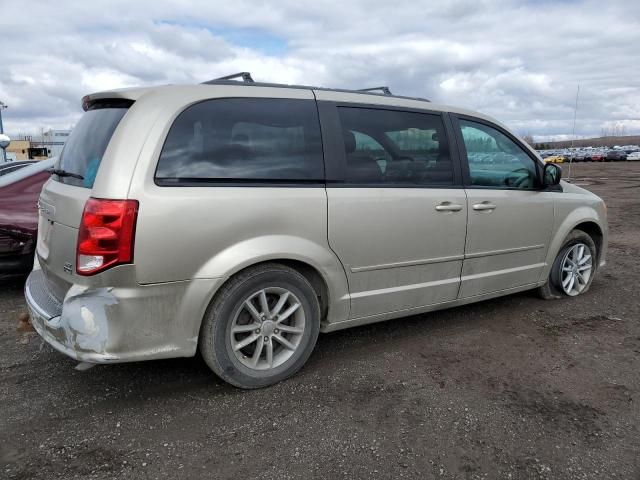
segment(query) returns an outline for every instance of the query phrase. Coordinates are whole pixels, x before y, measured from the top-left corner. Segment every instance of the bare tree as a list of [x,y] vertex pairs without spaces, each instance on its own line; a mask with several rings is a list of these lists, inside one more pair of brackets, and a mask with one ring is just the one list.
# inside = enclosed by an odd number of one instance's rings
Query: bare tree
[[626,136],[627,132],[626,125],[618,123],[609,127],[602,127],[601,132],[601,138],[615,137]]
[[531,146],[533,147],[535,143],[533,136],[529,133],[528,132],[522,136],[522,139]]

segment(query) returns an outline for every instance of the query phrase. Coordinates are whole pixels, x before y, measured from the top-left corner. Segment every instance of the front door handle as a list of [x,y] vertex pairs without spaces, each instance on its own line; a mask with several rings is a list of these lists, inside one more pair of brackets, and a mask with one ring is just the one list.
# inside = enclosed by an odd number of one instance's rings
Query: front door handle
[[478,211],[491,211],[497,208],[497,206],[496,205],[486,201],[481,203],[475,204],[473,204],[472,209]]
[[463,207],[462,205],[458,204],[454,204],[450,202],[446,201],[439,204],[435,207],[436,211],[447,212],[447,211],[454,212],[461,211]]

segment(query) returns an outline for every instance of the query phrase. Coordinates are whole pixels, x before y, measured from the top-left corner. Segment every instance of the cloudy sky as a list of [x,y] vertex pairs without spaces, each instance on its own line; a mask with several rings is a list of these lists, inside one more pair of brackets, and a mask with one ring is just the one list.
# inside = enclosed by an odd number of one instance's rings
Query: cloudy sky
[[165,2],[151,0],[67,1],[0,0],[0,43],[3,63],[0,67],[0,99],[10,106],[3,113],[5,131],[15,134],[37,132],[42,128],[69,128],[81,116],[80,98],[88,92],[126,86],[198,82],[243,70],[251,71],[255,80],[349,88],[389,85],[395,93],[419,96],[488,113],[500,119],[520,134],[531,133],[538,140],[571,135],[576,88],[581,85],[576,133],[580,136],[598,135],[604,127],[625,126],[626,132],[640,134],[640,1],[524,1],[476,0],[382,1],[224,0]]

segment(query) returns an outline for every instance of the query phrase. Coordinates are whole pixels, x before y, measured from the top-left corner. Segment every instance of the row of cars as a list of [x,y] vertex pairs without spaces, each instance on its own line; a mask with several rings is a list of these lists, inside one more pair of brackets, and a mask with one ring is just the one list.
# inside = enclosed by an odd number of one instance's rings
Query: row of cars
[[558,150],[546,150],[538,152],[544,160],[548,163],[581,162],[586,162],[595,161],[599,162],[622,161],[640,161],[640,147],[633,146],[626,148],[615,148],[611,149],[601,148],[577,149],[573,150],[568,149]]

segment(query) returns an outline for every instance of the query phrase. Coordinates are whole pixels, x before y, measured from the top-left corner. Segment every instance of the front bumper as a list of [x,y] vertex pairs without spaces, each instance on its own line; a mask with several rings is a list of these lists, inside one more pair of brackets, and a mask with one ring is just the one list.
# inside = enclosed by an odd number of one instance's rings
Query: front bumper
[[45,274],[40,270],[33,270],[28,278],[25,287],[25,296],[32,323],[38,334],[55,349],[78,361],[94,363],[115,363],[177,357],[194,356],[197,346],[198,332],[212,283],[202,281],[180,282],[125,288],[103,287],[95,288],[77,285],[71,287],[61,302],[53,296],[48,288]]

